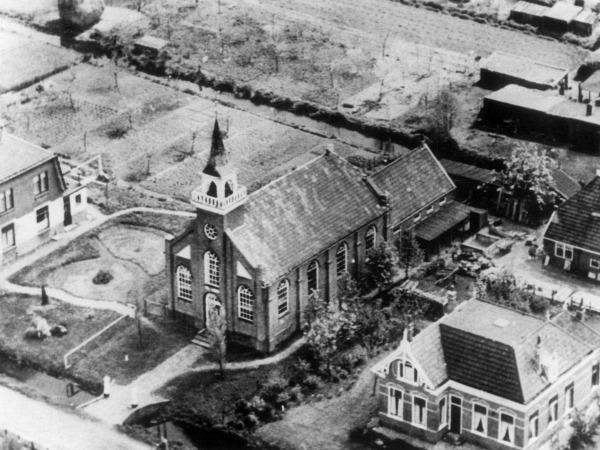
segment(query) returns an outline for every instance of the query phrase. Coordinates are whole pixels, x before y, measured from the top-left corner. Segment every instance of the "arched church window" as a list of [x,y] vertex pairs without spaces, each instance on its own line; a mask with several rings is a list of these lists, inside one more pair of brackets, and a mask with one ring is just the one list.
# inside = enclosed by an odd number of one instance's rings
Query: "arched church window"
[[179,265],[176,270],[177,291],[177,295],[179,299],[187,301],[192,301],[192,295],[191,274],[190,270],[186,267],[182,265]]
[[212,251],[205,252],[204,259],[205,283],[214,286],[218,287],[220,284],[220,262],[218,256]]

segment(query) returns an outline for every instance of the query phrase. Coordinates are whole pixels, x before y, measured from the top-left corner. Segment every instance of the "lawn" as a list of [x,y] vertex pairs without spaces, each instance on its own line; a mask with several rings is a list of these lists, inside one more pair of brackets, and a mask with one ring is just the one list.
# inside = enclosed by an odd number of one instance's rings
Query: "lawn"
[[[26,361],[47,370],[63,373],[63,355],[112,321],[120,316],[116,312],[77,307],[58,301],[51,301],[49,306],[41,306],[40,298],[22,295],[2,294],[0,298],[0,348],[2,352],[18,360]],[[50,326],[58,324],[64,325],[69,332],[63,337],[49,337],[43,340],[25,338],[25,331],[30,325],[35,314],[47,320]]]
[[[94,300],[113,301],[141,305],[144,300],[165,304],[167,300],[167,285],[165,276],[164,241],[166,233],[179,234],[189,222],[190,218],[160,214],[136,213],[123,216],[83,235],[70,242],[67,246],[52,253],[42,260],[17,272],[11,279],[14,283],[32,286],[46,285],[64,290],[74,295]],[[93,279],[100,270],[108,271],[113,277],[107,284],[94,284]]]
[[74,365],[71,370],[78,376],[99,381],[107,374],[118,384],[124,385],[129,383],[139,376],[155,367],[163,361],[190,343],[196,331],[193,327],[187,327],[180,322],[165,318],[144,318],[141,322],[141,341],[137,323],[134,319],[125,319],[95,341],[91,343],[73,356]]

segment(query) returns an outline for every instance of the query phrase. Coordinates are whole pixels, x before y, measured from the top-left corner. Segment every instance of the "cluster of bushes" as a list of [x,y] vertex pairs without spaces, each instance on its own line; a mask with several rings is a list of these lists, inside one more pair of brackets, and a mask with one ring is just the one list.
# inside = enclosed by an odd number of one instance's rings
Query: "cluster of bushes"
[[422,279],[435,274],[441,270],[445,269],[445,260],[442,258],[438,258],[428,262],[420,265],[415,274],[415,279]]

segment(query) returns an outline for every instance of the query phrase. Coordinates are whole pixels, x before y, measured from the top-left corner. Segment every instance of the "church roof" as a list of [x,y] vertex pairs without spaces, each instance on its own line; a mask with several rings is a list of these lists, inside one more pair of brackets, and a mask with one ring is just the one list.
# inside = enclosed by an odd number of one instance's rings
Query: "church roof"
[[223,168],[228,167],[228,155],[224,145],[222,136],[217,119],[215,119],[212,135],[209,158],[203,172],[208,175],[219,177],[223,175]]
[[365,181],[360,171],[334,152],[328,150],[325,154],[300,167],[251,194],[245,204],[230,212],[227,217],[227,234],[236,246],[254,267],[263,266],[263,281],[272,282],[352,233],[358,228],[374,220],[386,212],[386,208],[379,203],[377,196]]

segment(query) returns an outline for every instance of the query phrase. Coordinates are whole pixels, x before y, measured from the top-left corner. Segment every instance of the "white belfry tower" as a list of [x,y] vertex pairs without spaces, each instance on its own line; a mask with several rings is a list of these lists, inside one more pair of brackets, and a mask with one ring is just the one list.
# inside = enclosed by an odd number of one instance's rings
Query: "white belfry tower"
[[228,155],[223,143],[222,137],[217,119],[215,121],[212,136],[211,148],[209,159],[201,175],[200,185],[192,191],[191,198],[192,203],[198,208],[207,211],[223,215],[244,203],[247,197],[247,192],[246,187],[238,184],[237,177],[237,171],[229,164]]

